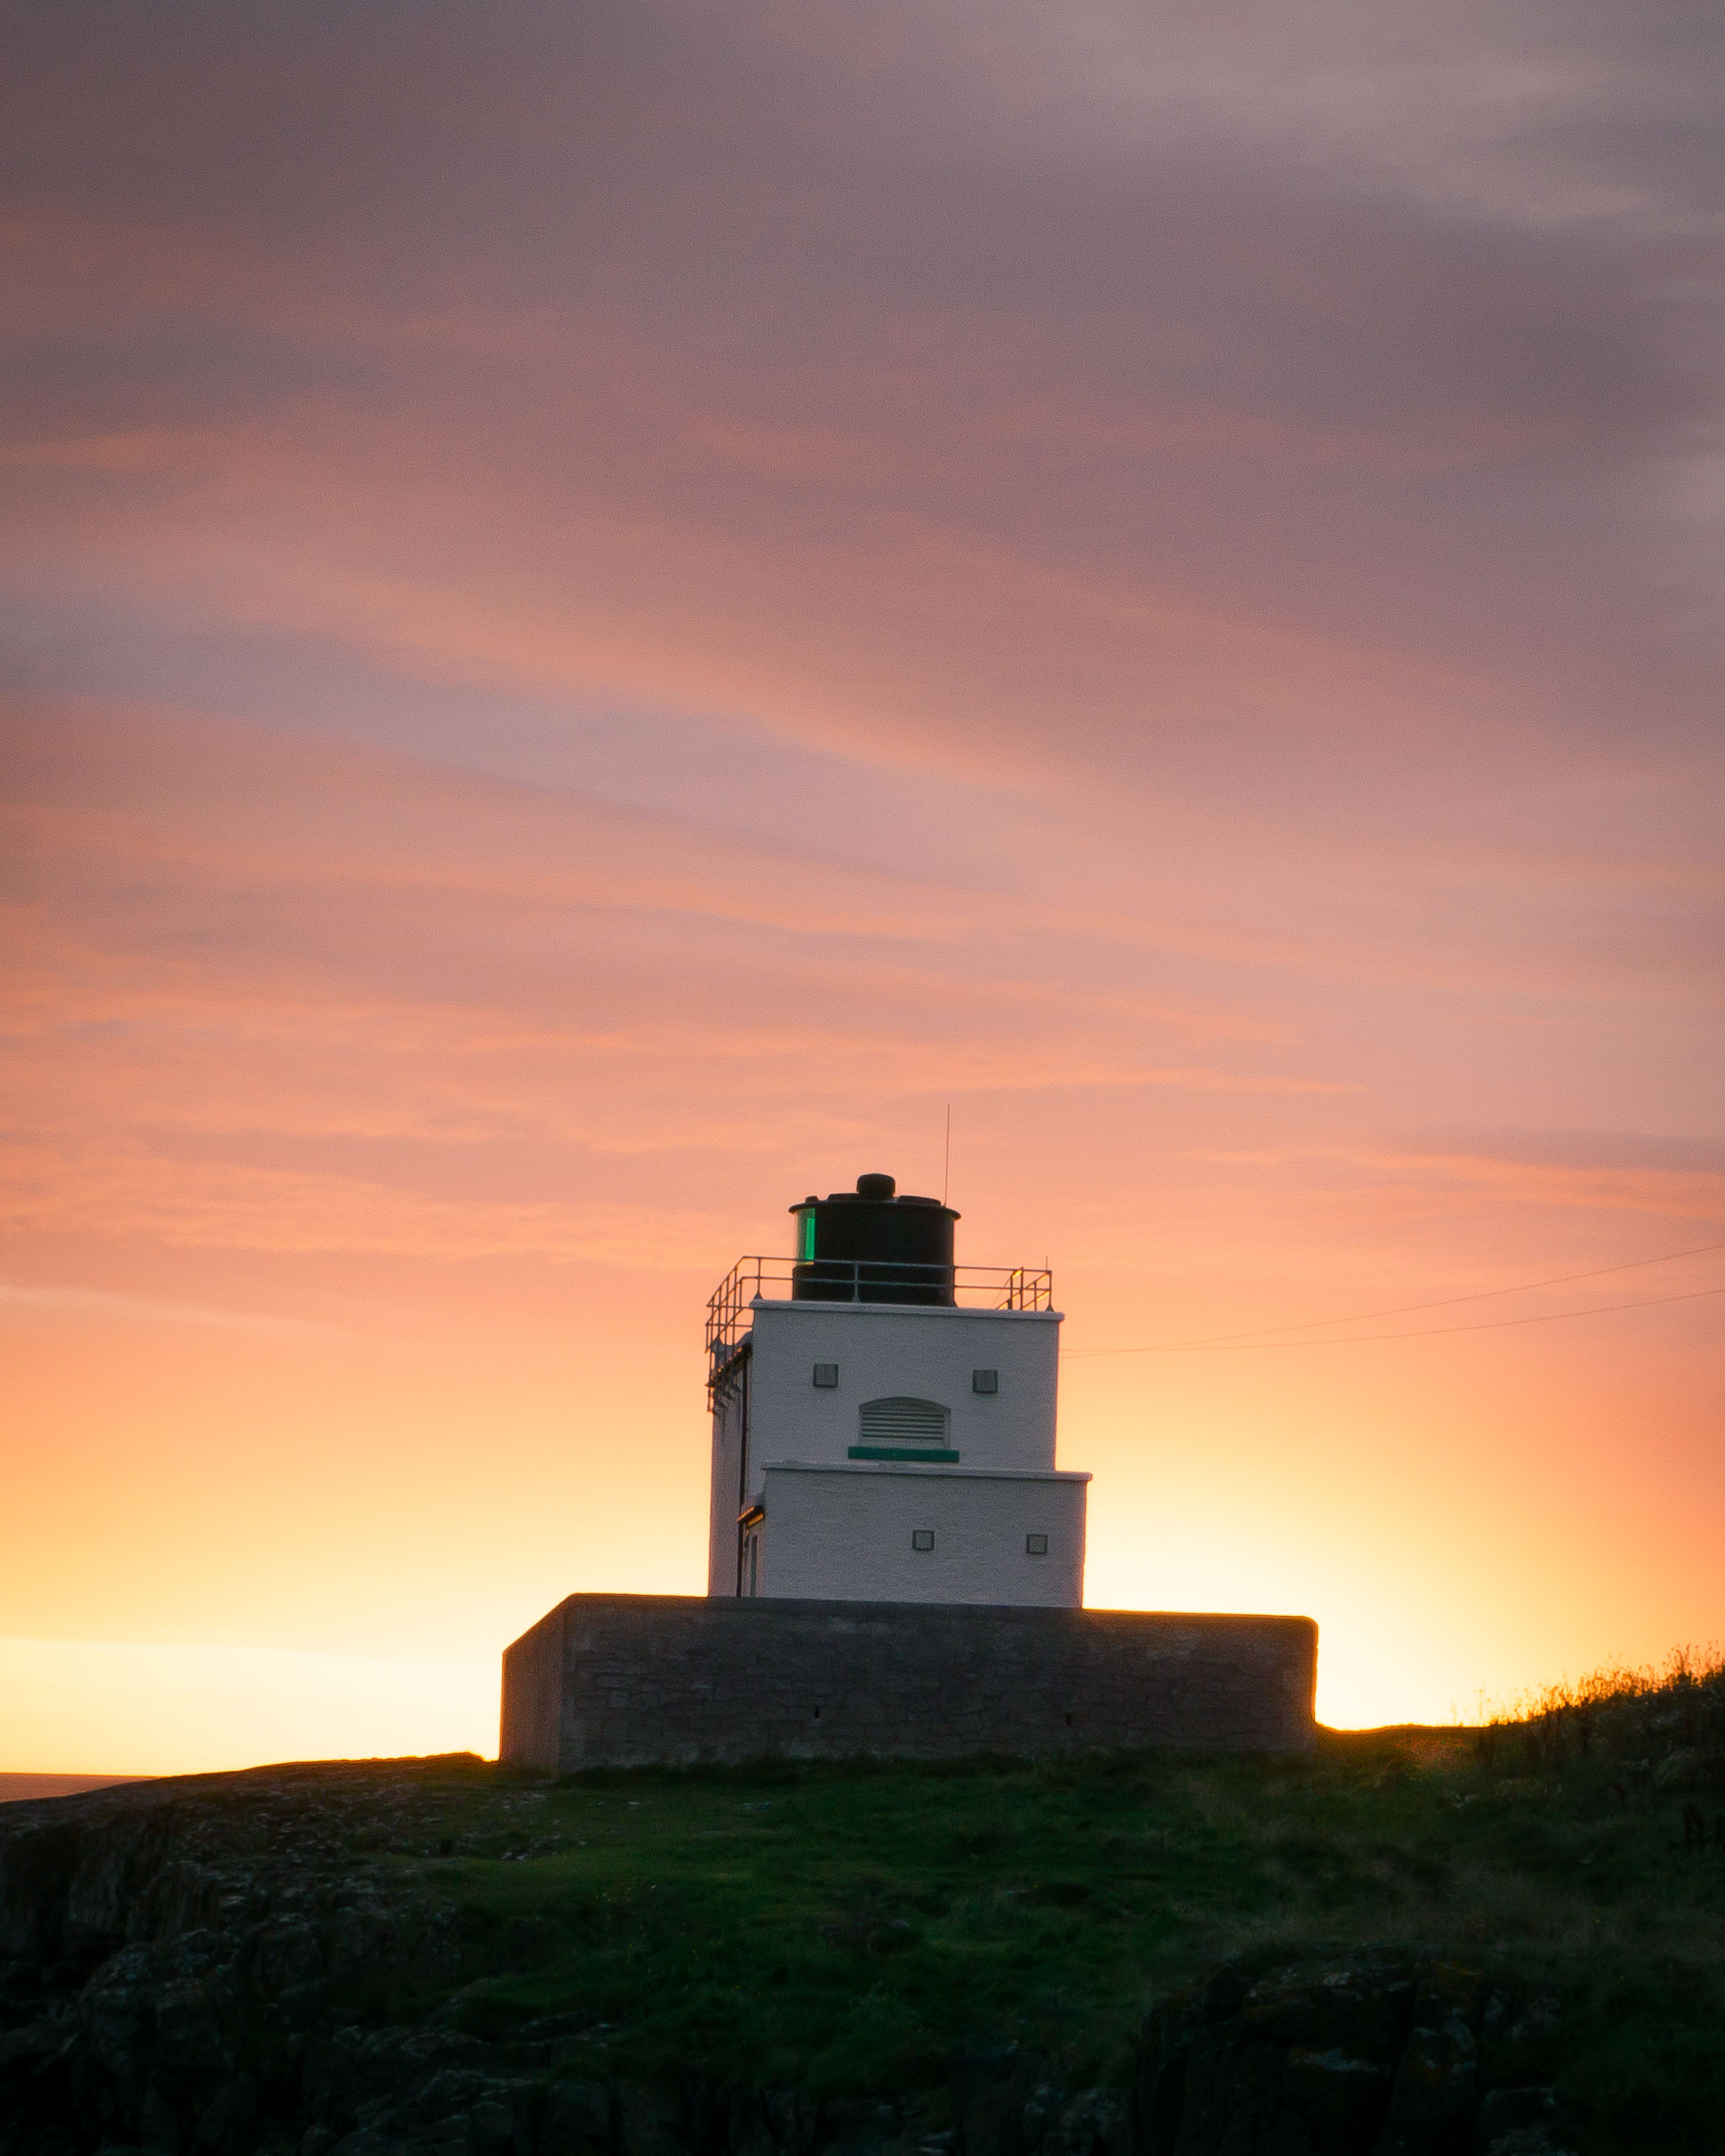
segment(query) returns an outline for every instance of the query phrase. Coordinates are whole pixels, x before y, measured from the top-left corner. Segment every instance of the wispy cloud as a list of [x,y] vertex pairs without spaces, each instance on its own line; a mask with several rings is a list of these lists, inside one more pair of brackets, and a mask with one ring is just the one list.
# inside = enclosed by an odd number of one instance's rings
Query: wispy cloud
[[142,1296],[62,1286],[32,1286],[0,1281],[0,1312],[9,1311],[20,1315],[67,1316],[128,1325],[206,1327],[275,1339],[314,1341],[357,1336],[347,1328],[275,1315],[182,1304]]

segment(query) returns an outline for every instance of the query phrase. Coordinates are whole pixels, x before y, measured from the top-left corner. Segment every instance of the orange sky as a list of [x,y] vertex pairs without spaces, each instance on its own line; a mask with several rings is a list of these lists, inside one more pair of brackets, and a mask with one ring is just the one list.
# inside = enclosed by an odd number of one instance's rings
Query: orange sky
[[[937,1190],[947,1102],[962,1259],[1053,1264],[1065,1328],[1061,1461],[1091,1469],[1090,1603],[1305,1611],[1321,1623],[1320,1712],[1339,1722],[1439,1717],[1567,1671],[1719,1638],[1725,1517],[1717,420],[1719,50],[1679,7],[1444,8],[1399,28],[1358,0],[1302,14],[807,8],[431,10],[87,11],[74,1],[23,28],[0,98],[0,747],[5,1032],[0,1041],[0,1768],[155,1773],[321,1753],[495,1746],[498,1650],[570,1590],[698,1591],[705,1578],[704,1300],[739,1253],[787,1250],[787,1204],[876,1168]],[[1254,1346],[1167,1343],[1439,1304]]]

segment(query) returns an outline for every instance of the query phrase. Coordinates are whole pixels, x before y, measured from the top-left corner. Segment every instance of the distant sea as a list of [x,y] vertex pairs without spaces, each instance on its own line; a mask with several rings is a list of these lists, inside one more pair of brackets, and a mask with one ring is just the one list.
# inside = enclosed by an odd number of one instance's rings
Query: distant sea
[[153,1778],[123,1775],[0,1773],[0,1804],[74,1794]]

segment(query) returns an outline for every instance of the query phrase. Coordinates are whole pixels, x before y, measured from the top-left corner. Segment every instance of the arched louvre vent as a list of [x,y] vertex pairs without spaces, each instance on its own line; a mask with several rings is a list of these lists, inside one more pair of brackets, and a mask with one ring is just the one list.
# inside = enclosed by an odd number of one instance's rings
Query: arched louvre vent
[[950,1416],[948,1409],[938,1404],[910,1397],[889,1397],[863,1403],[860,1409],[860,1440],[866,1445],[891,1445],[909,1442],[922,1442],[943,1446],[947,1436]]

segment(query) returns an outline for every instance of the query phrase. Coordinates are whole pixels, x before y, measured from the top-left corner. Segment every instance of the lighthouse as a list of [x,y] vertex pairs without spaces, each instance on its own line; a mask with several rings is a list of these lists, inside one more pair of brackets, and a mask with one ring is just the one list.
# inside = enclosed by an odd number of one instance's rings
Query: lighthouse
[[854,1189],[795,1204],[791,1257],[744,1256],[713,1293],[707,1312],[708,1386],[712,1416],[708,1597],[1077,1609],[1082,1604],[1087,1474],[1055,1467],[1060,1315],[1045,1268],[959,1266],[953,1257],[957,1213],[935,1199],[900,1194],[891,1175],[864,1174]]
[[712,1456],[706,1594],[680,1596],[574,1592],[505,1650],[499,1758],[553,1774],[649,1763],[787,1758],[1029,1757],[1182,1747],[1308,1753],[1315,1745],[1316,1625],[1301,1616],[1086,1609],[1082,1601],[1088,1475],[1055,1466],[1060,1317],[1045,1268],[963,1266],[954,1259],[955,1211],[934,1199],[899,1194],[891,1176],[865,1174],[852,1190],[794,1204],[790,1255],[742,1258],[710,1298],[706,1330]]

